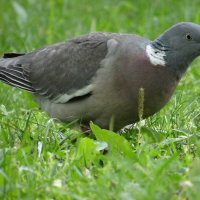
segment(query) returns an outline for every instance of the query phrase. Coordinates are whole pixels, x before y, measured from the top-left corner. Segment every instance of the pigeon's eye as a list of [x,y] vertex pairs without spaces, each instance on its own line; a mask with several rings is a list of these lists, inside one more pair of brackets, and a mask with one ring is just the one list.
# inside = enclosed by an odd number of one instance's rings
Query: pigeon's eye
[[189,34],[186,34],[186,39],[188,40],[192,40],[192,38],[191,34],[187,33]]

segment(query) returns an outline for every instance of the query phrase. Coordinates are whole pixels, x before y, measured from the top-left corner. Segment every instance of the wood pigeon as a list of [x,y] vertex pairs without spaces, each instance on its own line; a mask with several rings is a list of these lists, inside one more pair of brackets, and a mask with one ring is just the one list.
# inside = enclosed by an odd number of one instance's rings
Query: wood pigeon
[[142,88],[143,94],[143,111],[142,116],[145,118],[157,112],[168,102],[178,83],[191,62],[200,54],[200,25],[189,22],[182,22],[171,27],[153,41],[147,39],[133,34],[105,33],[92,33],[85,35],[63,42],[41,48],[29,53],[23,54],[10,53],[3,56],[0,60],[0,80],[12,86],[26,90],[34,95],[41,108],[51,116],[65,122],[77,120],[82,124],[87,126],[91,120],[103,128],[109,128],[109,124],[113,121],[114,130],[119,130],[126,125],[139,121],[138,107],[140,103],[139,100],[139,92]]

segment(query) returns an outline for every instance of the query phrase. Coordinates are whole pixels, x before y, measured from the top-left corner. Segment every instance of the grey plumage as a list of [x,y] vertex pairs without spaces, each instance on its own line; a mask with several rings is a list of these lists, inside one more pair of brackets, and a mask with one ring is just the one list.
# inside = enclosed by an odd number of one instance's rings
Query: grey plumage
[[[168,30],[154,41],[149,40],[139,36],[128,34],[100,33],[93,33],[76,38],[68,41],[45,47],[24,55],[19,54],[6,54],[0,61],[0,80],[6,83],[26,90],[34,94],[41,107],[52,117],[58,118],[63,121],[67,121],[79,119],[81,123],[88,125],[90,119],[104,128],[108,128],[111,118],[114,119],[114,129],[117,130],[128,124],[132,123],[138,120],[138,93],[140,88],[144,88],[145,93],[144,110],[144,117],[148,117],[162,108],[169,100],[180,78],[194,58],[200,54],[200,26],[192,23],[179,23]],[[192,38],[187,38],[187,34]]]

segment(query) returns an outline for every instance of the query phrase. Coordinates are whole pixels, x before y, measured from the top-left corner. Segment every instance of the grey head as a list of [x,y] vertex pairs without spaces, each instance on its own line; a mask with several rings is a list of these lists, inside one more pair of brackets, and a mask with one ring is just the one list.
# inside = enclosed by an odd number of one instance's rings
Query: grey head
[[196,57],[200,55],[200,25],[195,24],[190,22],[183,22],[175,25],[168,29],[149,45],[153,48],[149,50],[154,53],[152,53],[151,57],[152,55],[152,60],[156,62],[153,58],[160,60],[161,65],[166,66],[164,65],[169,66],[178,73],[180,77],[186,70],[189,65]]

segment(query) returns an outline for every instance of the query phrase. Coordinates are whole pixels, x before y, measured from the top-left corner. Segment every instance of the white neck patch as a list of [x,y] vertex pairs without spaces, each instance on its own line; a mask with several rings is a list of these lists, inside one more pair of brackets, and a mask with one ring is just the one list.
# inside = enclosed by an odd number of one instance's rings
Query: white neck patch
[[165,59],[166,55],[165,52],[160,50],[153,47],[150,44],[146,46],[146,53],[151,63],[152,64],[156,66],[156,65],[165,66],[166,66],[166,62]]

